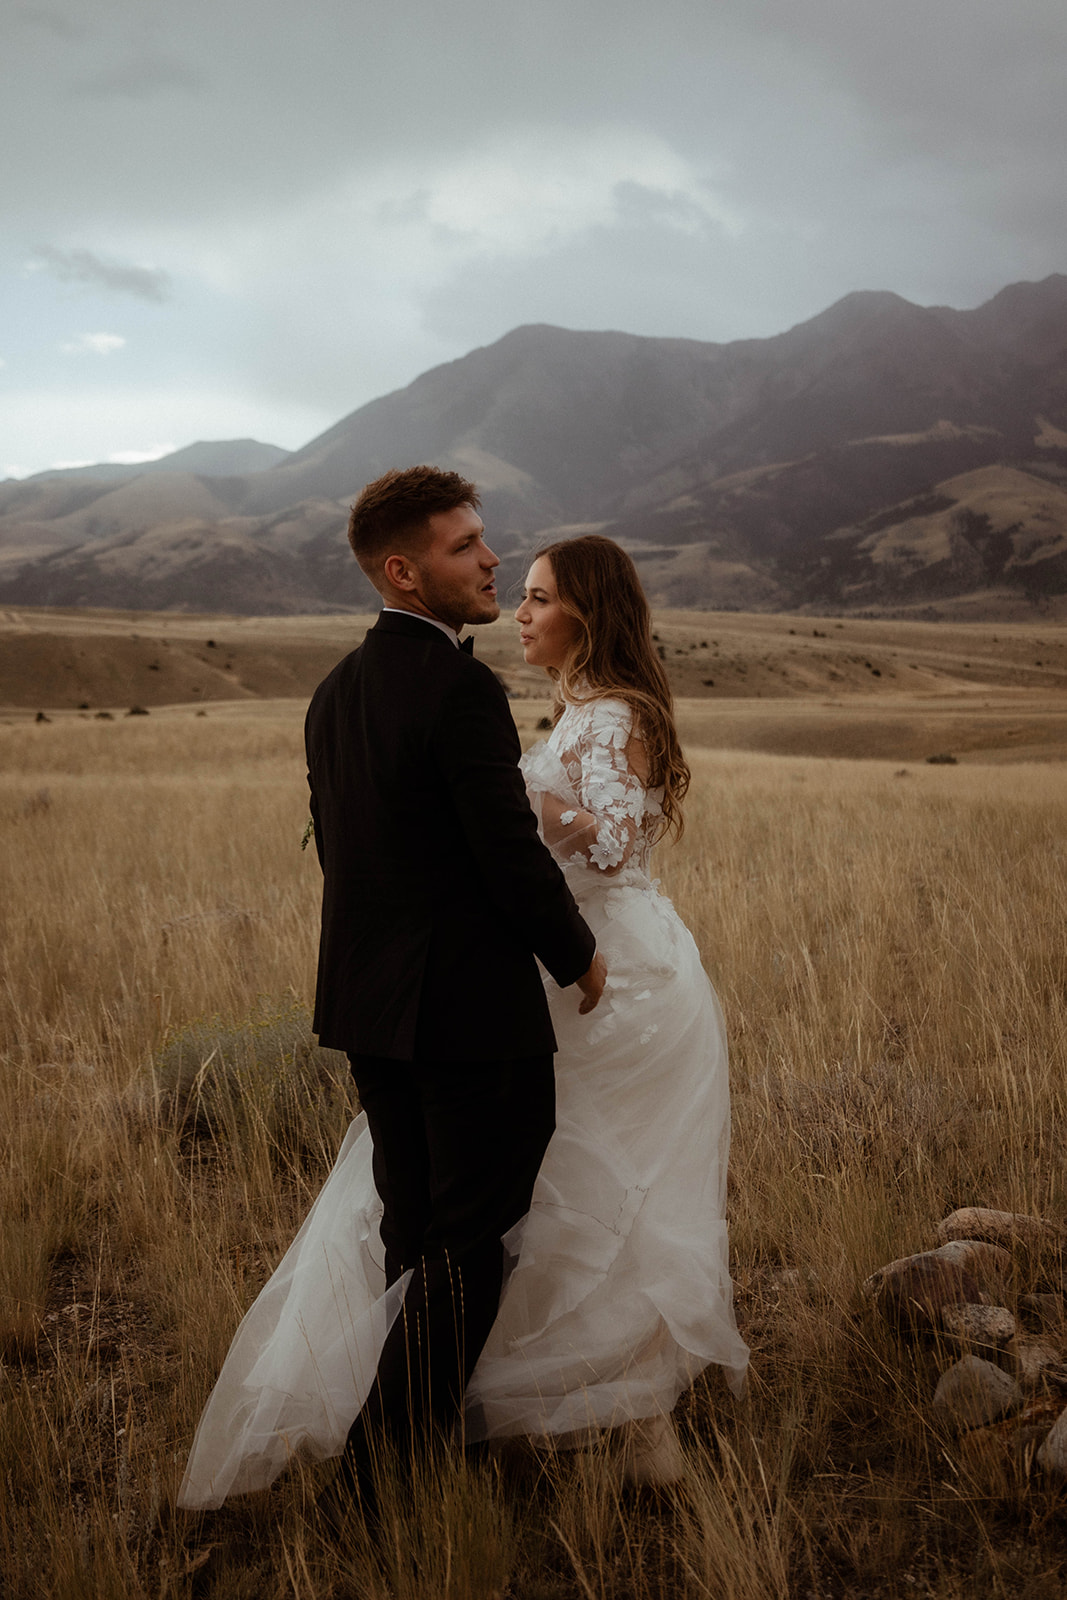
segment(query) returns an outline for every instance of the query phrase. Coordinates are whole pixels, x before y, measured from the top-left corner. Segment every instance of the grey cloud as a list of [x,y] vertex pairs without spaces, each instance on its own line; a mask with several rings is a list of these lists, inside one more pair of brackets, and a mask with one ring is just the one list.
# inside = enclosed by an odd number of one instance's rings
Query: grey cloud
[[383,202],[377,209],[377,220],[386,225],[393,226],[423,222],[428,218],[431,195],[427,189],[421,188],[406,195],[393,198]]
[[38,248],[35,254],[35,262],[61,281],[81,284],[161,304],[170,298],[170,278],[164,270],[105,261],[89,250],[79,249],[66,251],[46,245]]
[[176,57],[153,52],[135,53],[122,61],[101,68],[75,79],[71,86],[75,96],[93,99],[122,98],[136,100],[146,99],[166,91],[198,93],[206,86],[204,76]]
[[73,39],[83,36],[84,30],[77,25],[68,17],[49,7],[26,5],[20,5],[14,8],[13,17],[15,23],[24,27],[48,33],[58,38]]
[[[51,195],[62,194],[76,217],[113,206],[116,133],[113,117],[128,112],[131,138],[121,151],[123,209],[141,222],[161,213],[199,229],[216,217],[232,223],[283,208],[296,196],[384,163],[410,164],[417,191],[419,164],[426,156],[486,146],[515,125],[561,127],[614,123],[655,128],[695,166],[725,160],[749,195],[803,202],[814,215],[851,180],[860,189],[881,183],[886,166],[929,161],[944,192],[963,174],[992,172],[991,151],[1059,174],[1067,102],[1061,93],[1067,15],[1060,0],[938,0],[903,0],[891,11],[838,0],[665,0],[655,12],[631,0],[575,6],[568,0],[548,0],[529,11],[462,0],[444,9],[417,2],[373,15],[350,0],[325,0],[301,18],[279,0],[216,0],[181,27],[157,0],[143,0],[154,30],[129,55],[112,29],[106,57],[86,50],[78,81],[95,106],[49,106],[46,122],[31,101],[11,125],[41,129],[33,147]],[[203,86],[196,119],[187,117],[182,95]],[[27,189],[27,209],[40,204],[41,184],[13,175]],[[76,140],[80,157],[59,162]]]
[[683,193],[665,193],[633,180],[624,180],[614,186],[613,195],[621,221],[631,226],[671,227],[686,232],[718,231],[721,225],[709,219],[708,213],[689,196]]

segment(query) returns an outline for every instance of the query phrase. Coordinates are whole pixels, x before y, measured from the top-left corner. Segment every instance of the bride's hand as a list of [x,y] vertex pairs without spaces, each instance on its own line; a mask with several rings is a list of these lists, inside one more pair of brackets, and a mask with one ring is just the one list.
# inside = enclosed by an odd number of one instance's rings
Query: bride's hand
[[598,1003],[602,995],[606,980],[607,970],[604,958],[597,952],[589,969],[583,976],[577,979],[577,985],[584,995],[579,1006],[579,1013],[584,1015],[592,1011]]

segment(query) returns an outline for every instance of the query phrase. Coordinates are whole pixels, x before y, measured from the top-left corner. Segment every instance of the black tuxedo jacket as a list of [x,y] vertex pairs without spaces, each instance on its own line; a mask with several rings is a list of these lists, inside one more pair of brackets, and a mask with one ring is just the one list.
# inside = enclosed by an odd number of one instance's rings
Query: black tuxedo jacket
[[307,712],[305,735],[315,839],[325,878],[314,1026],[322,1044],[356,1054],[413,1060],[520,1058],[554,1050],[555,1043],[535,954],[562,987],[572,983],[589,967],[596,946],[554,861],[539,840],[517,763],[521,748],[504,692],[488,667],[458,649],[439,629],[408,614],[383,613],[364,641],[319,686]]

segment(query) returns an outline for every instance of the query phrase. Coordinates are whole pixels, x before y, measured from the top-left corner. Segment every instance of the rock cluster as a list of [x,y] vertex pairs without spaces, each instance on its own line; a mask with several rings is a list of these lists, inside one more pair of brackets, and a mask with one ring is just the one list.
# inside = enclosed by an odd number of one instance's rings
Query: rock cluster
[[[1067,1478],[1067,1287],[1058,1264],[1067,1242],[1067,1229],[1039,1217],[969,1206],[944,1219],[937,1229],[938,1247],[887,1264],[865,1281],[863,1293],[873,1307],[904,1333],[933,1339],[950,1360],[933,1393],[933,1413],[959,1436],[962,1454],[974,1463],[998,1464],[1025,1451],[1049,1474]],[[1018,1294],[1019,1281],[1041,1253],[1057,1260],[1056,1287]]]

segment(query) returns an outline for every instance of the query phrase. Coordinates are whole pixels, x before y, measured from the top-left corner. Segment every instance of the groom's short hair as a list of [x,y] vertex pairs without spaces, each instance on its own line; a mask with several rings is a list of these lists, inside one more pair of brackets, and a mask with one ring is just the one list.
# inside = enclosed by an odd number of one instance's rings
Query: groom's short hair
[[463,504],[479,508],[480,498],[475,485],[455,472],[422,465],[402,470],[392,470],[366,485],[352,507],[348,527],[348,539],[360,567],[376,586],[386,557],[393,553],[406,553],[421,543],[430,517],[436,513],[450,511]]

